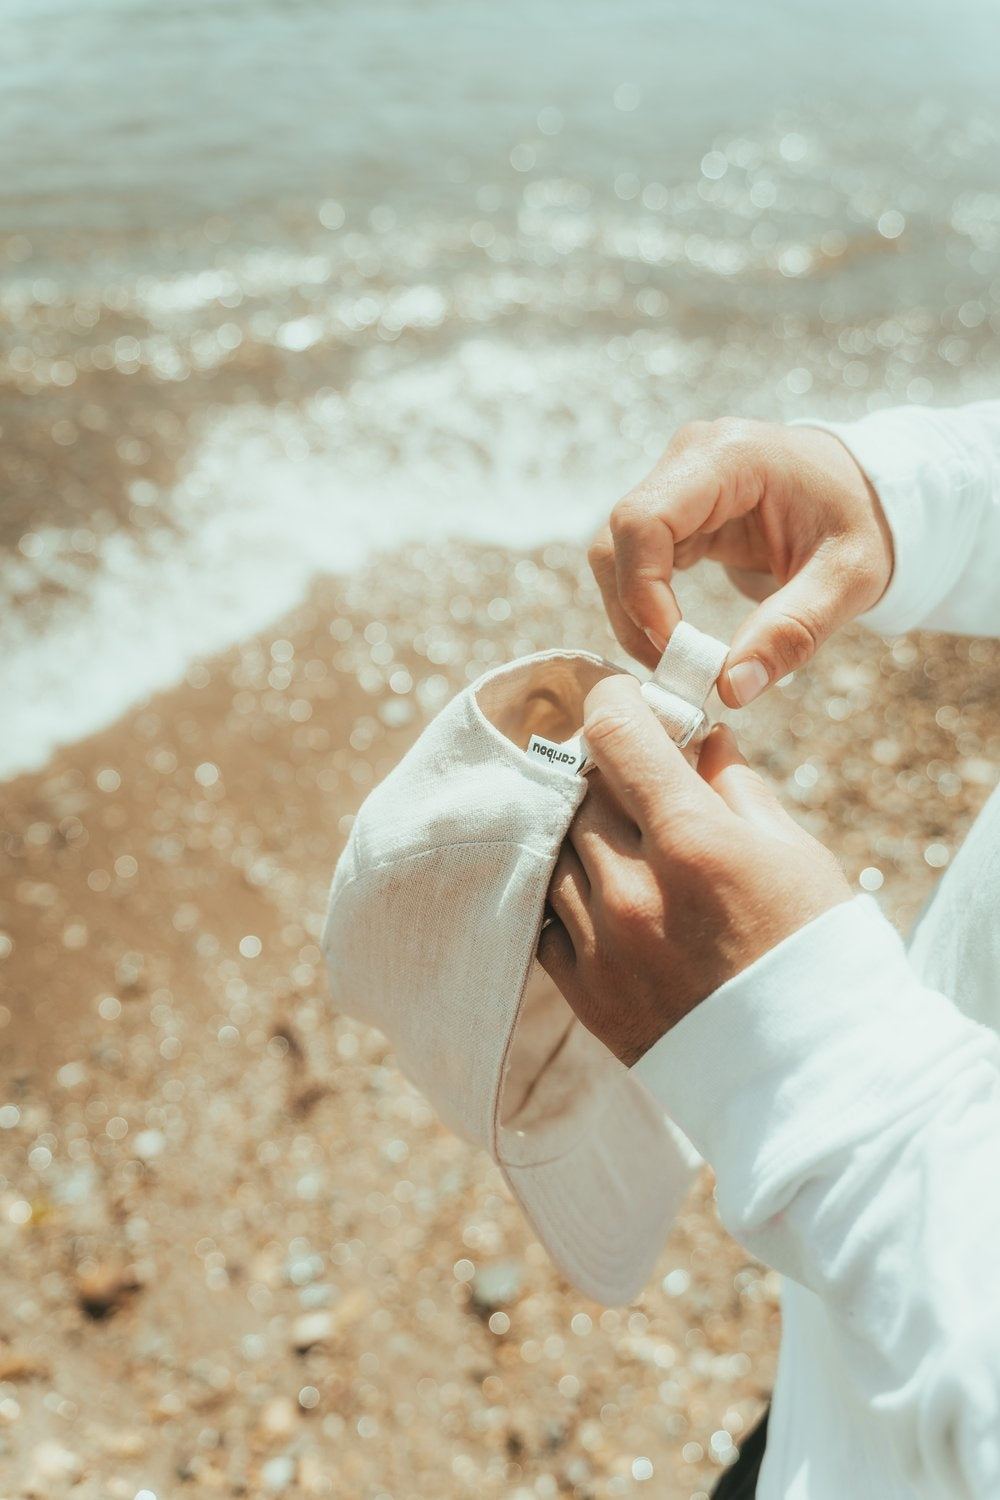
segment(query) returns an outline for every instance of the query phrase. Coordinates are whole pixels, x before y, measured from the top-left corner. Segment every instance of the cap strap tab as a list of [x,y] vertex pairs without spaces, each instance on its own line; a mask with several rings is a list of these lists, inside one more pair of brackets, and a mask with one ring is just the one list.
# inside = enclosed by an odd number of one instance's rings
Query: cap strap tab
[[[697,744],[707,730],[708,719],[703,706],[717,678],[728,653],[727,645],[681,620],[677,625],[651,679],[641,685],[642,695],[664,725],[670,736],[681,749]],[[554,742],[536,734],[531,735],[527,749],[528,755],[542,759],[568,775],[585,774],[594,767],[582,732],[561,743]]]
[[651,679],[659,687],[678,696],[696,707],[702,708],[716,681],[728,654],[728,646],[681,620],[676,626]]
[[728,646],[681,620],[676,626],[650,681],[642,685],[642,694],[680,748],[698,743],[707,731],[708,719],[703,706],[716,681],[728,654]]
[[680,749],[686,747],[708,720],[703,709],[693,705],[673,692],[661,688],[654,679],[641,685],[640,692]]

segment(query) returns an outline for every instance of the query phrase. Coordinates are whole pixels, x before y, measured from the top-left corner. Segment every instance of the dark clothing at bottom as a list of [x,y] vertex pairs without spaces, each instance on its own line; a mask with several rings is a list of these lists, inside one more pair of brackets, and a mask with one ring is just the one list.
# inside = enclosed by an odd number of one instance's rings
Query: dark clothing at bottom
[[756,1493],[757,1481],[766,1445],[767,1426],[770,1409],[770,1402],[758,1424],[747,1435],[739,1445],[739,1455],[737,1461],[726,1469],[712,1492],[711,1500],[752,1500]]

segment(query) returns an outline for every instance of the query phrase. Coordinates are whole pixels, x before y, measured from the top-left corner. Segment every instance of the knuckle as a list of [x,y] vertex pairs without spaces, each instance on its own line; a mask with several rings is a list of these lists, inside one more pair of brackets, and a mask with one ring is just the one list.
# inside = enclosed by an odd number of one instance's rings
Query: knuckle
[[766,487],[766,479],[774,464],[773,443],[769,448],[768,435],[772,425],[748,418],[723,417],[716,421],[710,447],[713,465],[721,485],[730,489],[741,510],[749,507],[759,499]]
[[620,586],[619,595],[622,606],[629,615],[637,619],[649,599],[651,586],[663,581],[665,571],[654,564],[634,564]]
[[576,968],[580,976],[592,983],[598,981],[606,966],[607,958],[596,933],[591,929],[579,936],[575,953]]
[[604,748],[622,746],[630,740],[632,731],[631,718],[623,710],[604,705],[593,710],[585,718],[585,735],[588,742],[592,747]]
[[637,483],[612,509],[609,520],[609,532],[616,545],[642,539],[663,520],[664,494],[663,474],[655,470],[651,475]]
[[551,923],[543,929],[536,950],[538,961],[551,979],[556,980],[566,970],[565,938],[556,923]]
[[613,547],[609,536],[603,530],[592,539],[588,547],[587,554],[588,560],[592,565],[606,559],[613,554]]
[[701,811],[694,798],[687,793],[679,791],[647,815],[648,841],[650,845],[650,858],[666,863],[666,867],[684,871],[693,866],[714,868],[716,861],[712,840],[707,836]]
[[642,886],[628,882],[620,882],[605,894],[605,911],[612,926],[634,936],[637,931],[644,930],[654,925],[656,918],[656,909],[648,891]]
[[611,533],[616,540],[631,539],[645,524],[647,504],[641,488],[632,491],[615,504],[611,512],[609,522]]
[[766,487],[766,477],[770,464],[766,448],[762,441],[762,430],[768,425],[746,418],[723,417],[717,420],[710,448],[712,464],[721,492],[728,493],[738,512],[752,508],[759,500]]
[[880,580],[877,566],[870,553],[860,540],[851,538],[839,547],[836,566],[838,589],[844,601],[860,611],[865,608],[878,591]]
[[755,505],[764,491],[768,459],[766,436],[770,424],[749,418],[724,416],[699,425],[703,430],[696,445],[691,443],[685,459],[703,483],[712,483],[717,491],[717,505],[725,500],[729,508],[735,507],[737,513],[743,513]]
[[592,571],[599,582],[614,572],[615,566],[613,545],[609,537],[602,534],[591,542],[587,554],[588,562]]
[[714,424],[711,420],[703,419],[695,419],[681,425],[676,431],[671,439],[668,451],[679,452],[704,444],[710,437]]
[[763,652],[772,680],[797,668],[809,660],[819,648],[825,638],[825,633],[817,620],[804,613],[797,615],[785,613],[778,616],[771,627],[768,651]]
[[759,440],[761,423],[749,418],[726,416],[714,420],[711,424],[710,444],[716,451],[728,454],[738,453],[743,454],[756,447]]

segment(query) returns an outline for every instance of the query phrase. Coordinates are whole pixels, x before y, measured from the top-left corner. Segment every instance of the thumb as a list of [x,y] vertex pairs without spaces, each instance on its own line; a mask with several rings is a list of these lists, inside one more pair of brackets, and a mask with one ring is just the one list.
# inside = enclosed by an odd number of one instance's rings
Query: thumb
[[850,550],[841,543],[822,545],[787,583],[765,598],[737,630],[718,684],[720,698],[730,708],[744,707],[780,678],[804,665],[835,630],[868,607],[861,571],[852,566]]
[[702,745],[697,772],[722,798],[733,813],[761,831],[789,843],[801,843],[805,833],[785,810],[769,786],[744,758],[730,729],[726,725],[716,724]]
[[616,673],[598,681],[585,698],[584,736],[588,751],[622,809],[643,833],[653,832],[667,820],[675,820],[711,801],[701,781],[644,699],[638,681],[629,674]]

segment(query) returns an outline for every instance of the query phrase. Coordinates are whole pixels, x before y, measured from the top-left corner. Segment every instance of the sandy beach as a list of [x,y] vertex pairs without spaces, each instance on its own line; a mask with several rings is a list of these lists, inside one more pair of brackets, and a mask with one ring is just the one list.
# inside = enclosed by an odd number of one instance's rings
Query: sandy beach
[[[616,657],[580,547],[555,546],[523,557],[464,544],[381,559],[351,580],[321,582],[303,605],[265,634],[190,670],[186,682],[6,788],[0,872],[5,1088],[0,1110],[0,1441],[6,1494],[131,1500],[139,1491],[391,1497],[657,1494],[663,1500],[703,1497],[764,1404],[773,1382],[780,1314],[779,1279],[749,1259],[719,1225],[706,1168],[645,1292],[628,1308],[604,1310],[567,1286],[529,1232],[492,1162],[449,1134],[398,1070],[381,1034],[330,1011],[317,943],[330,873],[354,809],[447,696],[494,661],[552,644],[586,645]],[[856,628],[737,723],[742,746],[810,829],[831,845],[904,929],[998,776],[1000,739],[992,713],[1000,672],[998,644],[921,635],[888,644]],[[681,581],[686,614],[707,629],[731,630],[740,605],[701,569]]]
[[[574,1292],[535,1241],[493,1162],[450,1134],[398,1068],[384,1036],[331,1009],[318,945],[331,873],[358,805],[450,695],[493,663],[560,644],[619,655],[584,559],[586,537],[686,420],[724,416],[851,419],[893,404],[956,405],[997,393],[1000,304],[996,14],[979,0],[918,14],[846,0],[836,12],[773,0],[758,5],[543,0],[511,13],[479,0],[161,5],[157,0],[7,0],[0,84],[0,1500],[161,1500],[218,1495],[365,1500],[705,1499],[773,1389],[781,1283],[726,1235],[706,1167],[639,1298],[607,1310]],[[887,642],[854,628],[733,722],[743,751],[904,932],[1000,775],[1000,643],[920,635]],[[686,618],[727,639],[745,610],[722,579],[699,568],[678,582]]]

